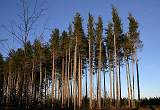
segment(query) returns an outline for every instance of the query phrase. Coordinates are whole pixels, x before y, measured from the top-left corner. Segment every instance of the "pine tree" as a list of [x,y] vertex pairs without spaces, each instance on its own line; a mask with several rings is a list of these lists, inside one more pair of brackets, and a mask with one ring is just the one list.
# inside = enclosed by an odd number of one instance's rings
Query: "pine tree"
[[102,62],[102,39],[103,27],[102,18],[100,17],[98,17],[98,21],[96,25],[96,52],[97,50],[96,54],[97,53],[98,67],[98,86],[97,84],[98,88],[98,95],[97,93],[98,99],[98,108],[101,108],[101,76]]
[[116,81],[116,98],[118,102],[120,100],[121,102],[120,92],[121,94],[120,90],[121,92],[120,88],[122,88],[118,86],[120,86],[120,82],[121,80],[119,76],[119,72],[120,74],[119,69],[120,63],[119,63],[121,58],[122,48],[122,43],[121,43],[123,39],[123,33],[121,21],[116,8],[113,6],[112,9],[112,19],[113,23],[114,37],[114,60],[115,64],[113,65],[115,65]]
[[55,78],[55,61],[58,56],[58,52],[59,42],[59,30],[58,29],[54,29],[54,31],[52,31],[50,42],[51,44],[52,58],[52,109],[54,105],[54,90],[55,84],[54,86]]
[[112,104],[112,98],[114,98],[113,95],[114,97],[113,93],[114,95],[114,74],[112,70],[113,67],[114,69],[113,64],[114,56],[113,58],[114,54],[114,41],[113,28],[113,24],[111,23],[108,24],[106,35],[107,33],[106,45],[108,57],[108,66],[109,70],[110,82],[110,101]]
[[94,20],[91,14],[89,14],[88,23],[87,28],[88,26],[88,37],[89,51],[89,70],[90,74],[89,72],[90,76],[90,103],[89,101],[90,105],[91,110],[92,109],[92,105],[93,91],[93,86],[92,81],[93,83],[92,79],[93,81],[93,75],[92,77],[93,73],[93,47],[94,43],[93,45],[94,39],[94,35],[95,37],[94,32]]
[[[134,91],[134,64],[136,60],[136,66],[138,71],[138,62],[137,55],[137,51],[140,47],[141,49],[143,45],[142,42],[139,37],[138,27],[138,23],[131,13],[130,12],[128,17],[129,23],[129,34],[128,32],[130,41],[132,47],[131,50],[132,64],[132,73],[133,83],[132,81],[133,87],[133,98],[135,98]],[[137,70],[137,80],[138,94],[138,100],[140,100],[140,95],[139,80],[139,73]]]

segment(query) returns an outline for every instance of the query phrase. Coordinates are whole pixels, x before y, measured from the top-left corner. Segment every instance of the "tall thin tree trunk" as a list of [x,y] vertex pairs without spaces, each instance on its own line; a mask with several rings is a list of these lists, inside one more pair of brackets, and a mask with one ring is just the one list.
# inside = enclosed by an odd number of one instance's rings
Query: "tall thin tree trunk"
[[90,38],[89,41],[89,66],[90,80],[90,98],[89,102],[90,106],[90,109],[92,109],[92,100],[93,90],[92,77],[93,72],[92,71],[92,62],[91,57],[92,59],[91,54],[91,47]]
[[64,106],[64,57],[62,60],[62,106]]
[[128,71],[129,72],[128,70],[128,65],[129,67],[128,62],[127,60],[129,59],[126,59],[126,72],[127,84],[128,96],[128,105],[130,108],[130,93],[129,84],[129,80],[128,73],[129,75]]
[[120,59],[119,62],[119,91],[120,103],[120,108],[121,106],[121,100],[122,102],[121,93],[121,74],[120,63]]
[[86,72],[86,76],[85,79],[86,77],[85,82],[85,96],[86,94],[85,98],[87,98],[85,100],[87,101],[88,96],[87,87],[88,83],[87,79],[88,75],[87,74],[87,70]]
[[65,61],[66,59],[65,64],[65,68],[64,81],[64,93],[65,93],[64,97],[65,95],[64,99],[65,103],[66,103],[68,96],[68,85],[67,87],[68,83],[67,78],[68,70],[66,69],[68,69],[67,65],[68,67],[68,62],[67,53],[67,49],[66,52],[66,56]]
[[131,58],[132,56],[132,98],[133,98],[132,102],[132,106],[135,107],[135,101],[134,103],[135,96],[134,83],[134,59],[133,52]]
[[101,50],[102,52],[101,45],[102,41],[101,40],[99,46],[100,50],[98,64],[98,108],[101,108]]
[[82,58],[81,56],[81,60],[80,71],[81,69],[80,74],[80,107],[82,104],[82,73],[83,69],[82,64],[83,66],[82,62]]
[[54,53],[53,51],[52,58],[52,110],[54,106],[54,76],[55,72],[54,74],[55,70],[53,69],[55,69],[54,60],[55,60],[54,56],[55,58]]
[[112,89],[113,91],[112,82],[112,78],[113,74],[112,76],[111,64],[110,57],[110,53],[108,51],[108,55],[109,63],[108,61],[109,65],[109,71],[110,83],[110,106],[112,103]]
[[112,65],[112,75],[113,87],[113,104],[115,107],[115,78],[114,65]]
[[131,83],[130,72],[128,59],[127,57],[126,62],[127,66],[126,64],[127,68],[126,66],[127,77],[127,81],[128,91],[128,95],[129,101],[128,104],[129,102],[129,107],[131,107],[132,93],[132,88]]
[[[119,80],[118,75],[117,61],[117,53],[116,40],[116,36],[114,34],[114,55],[115,59],[114,57],[115,64],[114,62],[115,67],[116,77],[116,96],[117,102],[119,101],[119,90],[118,87],[119,89],[118,84],[118,78]],[[116,102],[116,106],[117,106],[118,102],[117,104]]]
[[54,98],[57,99],[57,78],[56,67],[55,70],[55,80],[54,78],[55,82],[55,89]]
[[46,105],[47,93],[47,68],[45,66],[45,101],[44,101]]
[[104,99],[106,99],[106,94],[107,96],[106,89],[106,84],[105,80],[106,82],[105,73],[104,71]]
[[138,59],[136,59],[136,64],[137,76],[137,82],[138,94],[138,99],[140,102],[140,87],[139,78],[139,74],[138,63]]
[[113,74],[112,76],[111,65],[109,61],[109,70],[110,74],[109,72],[110,78],[110,101],[112,105],[112,89],[113,91],[112,82],[112,78]]
[[74,74],[73,72],[74,76],[74,80],[73,87],[74,93],[73,91],[74,95],[73,93],[74,101],[74,110],[76,110],[76,88],[77,90],[76,85],[76,75],[77,69],[76,71],[77,65],[77,36],[76,39],[76,44],[74,54]]
[[39,89],[39,93],[40,103],[42,100],[42,63],[41,60],[39,65],[40,69],[40,82]]
[[33,63],[35,63],[33,59],[32,64],[32,88],[31,89],[32,99],[33,101],[34,91],[34,70],[35,66],[34,68],[35,64]]
[[78,68],[78,103],[79,109],[81,105],[80,92],[80,83],[81,83],[80,79],[81,75],[80,77],[81,67],[80,69],[81,65],[80,55],[79,55]]
[[69,53],[68,66],[68,80],[67,78],[68,84],[67,83],[68,89],[68,106],[69,108],[69,104],[70,102],[69,103],[70,95],[70,89],[69,84],[70,86],[69,81],[70,69],[70,47],[69,49]]

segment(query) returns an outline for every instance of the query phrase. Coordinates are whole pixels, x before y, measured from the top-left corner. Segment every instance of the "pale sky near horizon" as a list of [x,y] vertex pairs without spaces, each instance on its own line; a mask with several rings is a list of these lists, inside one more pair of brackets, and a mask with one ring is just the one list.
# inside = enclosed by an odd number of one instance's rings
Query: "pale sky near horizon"
[[[153,97],[160,96],[160,74],[159,70],[160,64],[160,34],[159,36],[160,28],[160,0],[45,0],[46,2],[45,7],[47,7],[46,14],[35,24],[34,28],[35,34],[31,36],[38,35],[43,30],[44,26],[49,29],[58,28],[62,31],[63,30],[67,30],[69,23],[72,23],[74,16],[76,12],[80,12],[81,16],[82,16],[84,25],[83,26],[84,30],[87,30],[86,24],[89,11],[94,16],[96,21],[99,14],[103,19],[104,28],[106,28],[107,23],[111,20],[111,8],[113,4],[118,10],[120,18],[121,17],[124,30],[127,31],[128,23],[127,16],[130,11],[136,18],[139,23],[139,28],[141,40],[143,41],[144,45],[143,50],[138,53],[139,61],[140,78],[141,96],[144,97]],[[17,16],[19,12],[18,1],[20,0],[0,0],[0,25],[9,25],[13,21],[19,22],[19,21]],[[11,39],[8,41],[9,45],[7,46],[15,48],[20,46],[18,43],[14,42],[9,36],[7,32],[0,28],[0,39]],[[47,42],[50,36],[51,30],[45,30],[45,36],[44,38]],[[0,52],[5,54],[4,46],[1,42],[0,47]],[[122,78],[122,83],[127,83],[126,82],[125,78],[125,72],[123,73]],[[122,96],[127,96],[126,92],[124,91]],[[126,90],[126,85],[124,84],[123,89]],[[33,36],[28,39],[33,40]],[[6,48],[8,48],[5,44]]]

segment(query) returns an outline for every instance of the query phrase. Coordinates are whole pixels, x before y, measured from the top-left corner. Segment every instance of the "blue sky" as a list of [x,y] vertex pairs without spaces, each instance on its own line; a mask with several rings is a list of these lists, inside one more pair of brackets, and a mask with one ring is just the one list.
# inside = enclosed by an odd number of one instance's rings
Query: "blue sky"
[[[39,19],[39,21],[35,24],[34,29],[35,34],[31,35],[29,39],[33,39],[37,35],[42,32],[44,26],[49,29],[55,28],[59,28],[61,30],[67,30],[69,23],[72,23],[74,16],[76,12],[80,12],[80,13],[83,18],[84,28],[86,31],[86,23],[89,11],[95,18],[96,21],[98,15],[103,17],[104,28],[111,19],[111,5],[115,5],[117,8],[120,16],[122,20],[124,30],[126,31],[128,26],[127,16],[130,11],[136,18],[139,23],[140,36],[144,44],[142,51],[138,53],[139,58],[140,80],[141,93],[142,97],[147,97],[160,96],[160,74],[159,70],[160,62],[159,58],[160,54],[160,38],[159,34],[160,30],[160,0],[45,0],[46,2],[45,7],[47,7],[46,14]],[[18,0],[0,0],[0,25],[4,25],[9,26],[12,21],[20,22],[17,16],[20,10],[18,6]],[[8,38],[8,46],[3,43],[0,44],[0,52],[4,53],[4,44],[6,48],[9,46],[15,48],[21,45],[16,42],[13,43],[13,41],[6,31],[0,28],[0,39]],[[48,41],[50,34],[50,30],[45,30],[45,41]],[[125,77],[125,73],[123,73],[122,83],[126,83]],[[127,96],[125,90],[122,96]],[[125,84],[124,85],[124,90],[126,89]]]

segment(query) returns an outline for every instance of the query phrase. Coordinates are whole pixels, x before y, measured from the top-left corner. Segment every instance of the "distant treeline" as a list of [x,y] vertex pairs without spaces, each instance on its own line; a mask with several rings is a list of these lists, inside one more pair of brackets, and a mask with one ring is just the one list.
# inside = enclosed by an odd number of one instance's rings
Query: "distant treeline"
[[155,97],[151,98],[144,98],[140,100],[140,104],[141,106],[146,105],[160,105],[160,97]]

